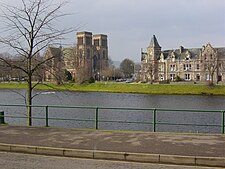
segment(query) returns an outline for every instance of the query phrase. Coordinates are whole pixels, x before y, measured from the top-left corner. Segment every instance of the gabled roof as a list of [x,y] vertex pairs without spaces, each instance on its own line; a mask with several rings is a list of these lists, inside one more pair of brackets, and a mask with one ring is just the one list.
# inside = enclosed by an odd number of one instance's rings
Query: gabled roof
[[52,56],[57,57],[62,57],[62,49],[60,48],[53,47],[49,47],[50,53],[51,51]]
[[162,51],[163,54],[166,60],[168,58],[172,55],[173,52],[174,54],[176,59],[185,59],[187,57],[188,53],[190,53],[190,57],[193,59],[197,59],[200,56],[201,48],[188,48],[190,49],[183,48],[183,50],[181,53],[180,49],[170,50],[166,50]]
[[150,42],[149,48],[161,48],[161,47],[158,42],[155,35],[154,34]]

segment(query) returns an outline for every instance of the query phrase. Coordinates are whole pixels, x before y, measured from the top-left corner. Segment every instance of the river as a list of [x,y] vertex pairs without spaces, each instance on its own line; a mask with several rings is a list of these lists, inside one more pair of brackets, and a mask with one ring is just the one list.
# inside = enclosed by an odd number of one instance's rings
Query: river
[[[38,95],[33,100],[33,105],[47,105],[80,106],[118,107],[154,108],[188,109],[225,110],[225,97],[221,96],[204,96],[182,95],[156,95],[134,94],[109,93],[87,92],[81,92],[39,91],[37,90],[33,93]],[[180,111],[178,112],[157,112],[157,121],[160,122],[185,123],[212,124],[221,124],[221,113],[190,113]],[[99,118],[106,121],[112,120],[133,121],[144,122],[142,123],[152,122],[152,112],[146,111],[133,111],[111,110],[99,110]],[[49,115],[51,119],[56,117],[63,118],[95,119],[95,111],[86,109],[63,109],[49,108]],[[190,126],[184,127],[185,126],[162,125],[157,125],[157,131],[196,132],[220,132],[220,127]],[[0,89],[0,104],[25,104],[23,96],[27,93],[24,89],[11,90]],[[99,128],[104,129],[131,130],[137,130],[152,131],[152,124],[144,124],[128,123],[128,124],[113,122],[103,122],[99,124]],[[84,122],[82,121],[78,122],[66,120],[57,121],[55,120],[50,120],[48,125],[52,126],[76,128],[94,128],[94,121]],[[4,107],[6,106],[0,108],[8,115],[26,116],[26,109],[18,107]],[[6,118],[6,122],[12,124],[26,124],[26,120],[22,119]],[[45,108],[34,108],[33,116],[41,117],[45,116]],[[35,125],[41,126],[45,125],[44,120],[37,120],[32,123]]]

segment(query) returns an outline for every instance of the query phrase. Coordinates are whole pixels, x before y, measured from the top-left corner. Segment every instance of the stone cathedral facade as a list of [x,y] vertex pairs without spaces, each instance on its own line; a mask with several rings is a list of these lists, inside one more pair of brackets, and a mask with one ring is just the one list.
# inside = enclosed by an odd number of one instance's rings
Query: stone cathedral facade
[[201,48],[185,48],[181,46],[177,49],[167,50],[163,50],[159,44],[155,35],[154,35],[151,40],[146,52],[141,51],[141,70],[140,77],[142,81],[150,81],[155,82],[167,80],[174,81],[181,79],[185,81],[203,82],[208,81],[212,81],[215,83],[225,83],[225,47],[215,48],[209,43]]
[[48,58],[52,57],[55,58],[51,60],[53,66],[52,66],[50,70],[46,71],[45,75],[46,77],[45,81],[55,81],[54,74],[58,74],[56,69],[60,68],[60,70],[65,69],[70,72],[74,80],[81,76],[87,80],[92,77],[96,79],[101,75],[101,71],[108,67],[108,48],[107,35],[101,34],[94,35],[90,32],[76,32],[76,44],[74,47],[66,48],[61,47],[57,48],[53,47],[49,47],[45,53],[45,57]]

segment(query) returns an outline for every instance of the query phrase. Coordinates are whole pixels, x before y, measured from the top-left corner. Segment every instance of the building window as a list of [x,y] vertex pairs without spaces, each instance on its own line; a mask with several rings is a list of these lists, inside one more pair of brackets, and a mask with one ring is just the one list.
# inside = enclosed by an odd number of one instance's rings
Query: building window
[[213,59],[213,55],[211,53],[210,57],[211,61]]
[[185,74],[184,79],[187,80],[191,80],[191,78],[190,74]]
[[199,64],[197,64],[196,67],[197,70],[201,69],[200,68]]
[[191,64],[183,64],[184,71],[188,71],[191,70]]
[[206,74],[206,81],[210,81],[211,80],[211,76],[208,74]]
[[176,71],[176,65],[170,65],[170,70],[171,72]]
[[170,74],[170,80],[173,81],[175,80],[175,74]]
[[159,71],[163,71],[164,69],[163,70],[163,66],[162,63],[159,67]]
[[164,75],[162,74],[160,74],[160,81],[163,81],[164,79]]
[[196,76],[196,81],[200,81],[200,75],[198,73]]

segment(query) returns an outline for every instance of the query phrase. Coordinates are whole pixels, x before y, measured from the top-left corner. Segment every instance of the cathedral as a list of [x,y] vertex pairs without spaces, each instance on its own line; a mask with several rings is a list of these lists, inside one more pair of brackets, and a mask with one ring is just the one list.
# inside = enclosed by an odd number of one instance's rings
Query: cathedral
[[149,82],[172,81],[181,81],[179,80],[188,81],[201,82],[210,81],[214,83],[225,83],[225,47],[218,48],[214,48],[210,43],[207,44],[201,48],[186,48],[181,46],[177,49],[166,50],[162,50],[161,46],[159,44],[155,35],[153,35],[149,45],[146,52],[141,51],[141,71],[140,75],[141,81]]
[[[84,82],[92,77],[96,79],[100,77],[102,70],[108,67],[108,48],[107,35],[101,34],[94,35],[90,32],[76,32],[76,46],[68,48],[58,47],[60,48],[52,47],[48,47],[48,48],[45,54],[45,58],[53,58],[50,64],[51,68],[46,71],[45,75],[46,81],[55,81],[56,76],[60,74],[59,71],[66,70],[70,72],[74,80],[77,81],[82,78]],[[61,75],[58,77],[62,77]]]

